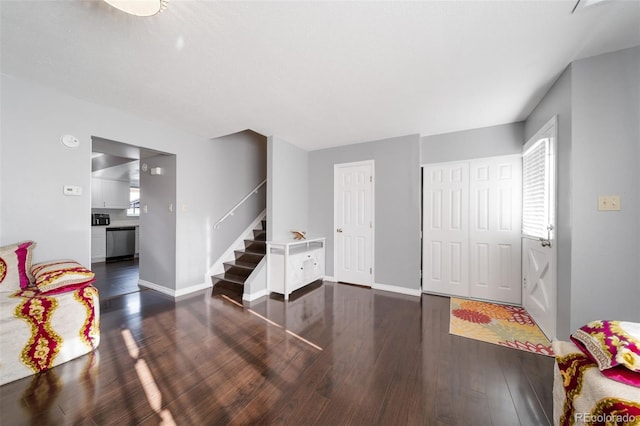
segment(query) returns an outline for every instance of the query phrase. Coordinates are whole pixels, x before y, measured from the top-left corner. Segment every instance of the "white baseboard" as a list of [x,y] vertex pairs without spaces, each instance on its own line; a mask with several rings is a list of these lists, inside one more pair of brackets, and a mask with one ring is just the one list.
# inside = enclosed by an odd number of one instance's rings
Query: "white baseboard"
[[212,287],[212,284],[205,283],[199,284],[176,290],[167,288],[151,282],[143,280],[139,280],[138,283],[140,286],[145,287],[175,298],[179,297],[199,291]]
[[145,280],[139,279],[138,281],[138,285],[144,287],[151,289],[170,296],[175,298],[175,291],[174,289],[170,289],[151,282]]
[[422,293],[421,289],[410,289],[402,287],[387,285],[386,284],[374,283],[372,287],[373,289],[403,294],[418,297],[420,297]]
[[234,251],[240,249],[244,248],[244,240],[247,239],[247,235],[252,235],[253,231],[264,218],[266,214],[266,208],[258,216],[239,236],[227,249],[213,264],[208,270],[205,276],[205,281],[210,279],[211,276],[224,273],[224,262],[228,262],[235,259]]
[[253,294],[246,294],[248,293],[243,294],[243,300],[246,301],[250,302],[255,300],[264,296],[268,296],[271,292],[267,289],[263,289]]
[[332,276],[324,276],[323,280],[327,281],[336,282],[337,282],[337,281],[336,277]]
[[188,287],[179,289],[175,291],[175,296],[173,297],[178,297],[182,296],[203,290],[212,287],[212,283],[204,283],[200,284],[194,285]]

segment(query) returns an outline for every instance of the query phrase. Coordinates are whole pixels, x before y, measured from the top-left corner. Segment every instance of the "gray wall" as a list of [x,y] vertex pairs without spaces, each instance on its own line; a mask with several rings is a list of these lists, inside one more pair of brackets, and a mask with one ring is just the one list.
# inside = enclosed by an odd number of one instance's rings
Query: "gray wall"
[[[139,271],[140,279],[171,289],[175,289],[176,265],[176,211],[175,207],[176,193],[176,155],[159,155],[141,160],[149,166],[148,172],[140,171],[141,204],[139,236],[140,240],[140,252]],[[155,167],[160,167],[164,170],[162,175],[150,175],[149,170]]]
[[[637,260],[640,249],[640,205],[639,194],[640,178],[638,161],[640,141],[640,46],[575,62],[573,66],[573,207],[576,213],[573,217],[572,313],[571,328],[574,329],[593,319],[615,319],[640,321],[640,265]],[[620,194],[622,210],[618,212],[597,212],[597,195],[609,195]]]
[[291,230],[305,231],[311,237],[308,226],[309,222],[308,205],[309,201],[308,192],[308,165],[309,153],[275,136],[269,136],[268,141],[268,159],[267,232],[267,240],[274,241],[290,240],[292,237]]
[[[267,138],[252,131],[245,131],[210,140],[201,154],[205,156],[210,168],[202,173],[203,199],[197,201],[202,205],[197,209],[211,212],[211,219],[214,224],[267,177]],[[266,208],[266,185],[262,185],[258,192],[247,199],[234,214],[226,219],[218,229],[207,228],[209,246],[207,252],[207,263],[210,267],[224,252],[229,246]],[[181,250],[188,251],[189,247],[184,246]],[[192,264],[194,271],[197,266]]]
[[420,154],[420,135],[407,136],[309,152],[309,223],[313,234],[327,236],[326,261],[326,275],[334,275],[333,254],[334,235],[333,222],[334,217],[333,182],[334,164],[371,160],[375,161],[375,249],[374,272],[375,283],[401,287],[415,290],[420,288]]
[[[640,296],[640,178],[639,166],[640,150],[640,46],[577,61],[567,68],[525,122],[525,137],[529,138],[554,115],[558,115],[558,298],[557,337],[566,340],[571,333],[592,319],[615,319],[640,321],[640,310],[636,307]],[[621,195],[622,210],[618,212],[598,212],[597,207],[598,195]]]
[[521,152],[522,146],[524,122],[513,123],[444,134],[421,137],[421,164],[429,164],[505,155],[517,154]]
[[[0,196],[2,200],[0,218],[0,244],[4,245],[23,240],[34,240],[37,244],[34,254],[34,261],[64,258],[72,258],[90,267],[90,220],[91,133],[85,124],[90,121],[88,111],[83,108],[76,108],[72,100],[58,97],[55,93],[39,90],[19,80],[2,75],[0,83],[2,89],[0,101],[0,141],[1,157]],[[82,141],[78,148],[70,149],[61,144],[60,137],[65,134],[73,134]],[[63,185],[81,186],[83,192],[82,196],[63,196]]]
[[[92,135],[164,152],[176,154],[176,289],[205,283],[207,270],[217,258],[216,254],[232,243],[239,234],[237,230],[246,228],[256,216],[238,214],[223,224],[220,233],[212,231],[213,224],[266,177],[266,138],[249,131],[232,137],[208,140],[161,122],[149,120],[120,110],[87,102],[3,73],[1,98],[0,219],[0,245],[31,238],[38,242],[34,259],[73,258],[86,265],[90,265],[90,156]],[[68,133],[80,138],[81,146],[75,149],[65,148],[59,141],[60,136]],[[62,196],[62,185],[75,185],[83,187],[83,195],[79,197]],[[251,205],[256,212],[264,209],[264,205]]]
[[557,337],[566,340],[572,331],[570,326],[571,310],[571,298],[572,278],[571,274],[572,250],[572,223],[571,204],[572,190],[571,186],[572,178],[571,170],[572,158],[572,68],[568,67],[561,75],[529,116],[525,123],[525,143],[556,114],[558,119],[557,134],[557,245],[557,316],[556,321]]

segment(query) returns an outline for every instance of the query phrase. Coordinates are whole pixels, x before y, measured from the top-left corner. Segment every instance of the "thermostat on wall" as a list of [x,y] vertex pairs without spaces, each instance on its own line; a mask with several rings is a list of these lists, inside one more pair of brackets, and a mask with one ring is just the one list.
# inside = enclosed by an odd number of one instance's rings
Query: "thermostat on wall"
[[82,187],[78,186],[64,185],[63,190],[63,194],[69,196],[81,196],[82,194]]
[[70,148],[75,148],[79,146],[80,145],[80,141],[75,136],[71,135],[66,135],[62,136],[60,140],[61,140],[62,144]]

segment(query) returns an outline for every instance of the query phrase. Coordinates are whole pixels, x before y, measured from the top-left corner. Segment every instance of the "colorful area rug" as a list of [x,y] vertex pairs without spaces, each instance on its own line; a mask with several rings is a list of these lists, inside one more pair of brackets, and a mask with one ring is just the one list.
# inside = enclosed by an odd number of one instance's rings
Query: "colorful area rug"
[[524,308],[465,299],[451,298],[450,311],[450,334],[486,342],[543,355],[553,356],[553,351],[549,341]]

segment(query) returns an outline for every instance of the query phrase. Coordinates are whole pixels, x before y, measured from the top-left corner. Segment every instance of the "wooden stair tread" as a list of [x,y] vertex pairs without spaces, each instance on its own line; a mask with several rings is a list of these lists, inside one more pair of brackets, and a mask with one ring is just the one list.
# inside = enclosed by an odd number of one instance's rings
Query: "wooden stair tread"
[[[238,260],[239,260],[245,261],[246,257],[251,259],[256,260],[256,264],[264,257],[266,253],[255,252],[253,251],[249,251],[245,250],[236,250],[235,252],[237,261]],[[245,259],[242,259],[243,256],[245,256]]]
[[253,229],[253,238],[244,239],[245,249],[234,250],[235,260],[223,262],[225,272],[211,277],[214,288],[222,292],[229,290],[233,293],[239,291],[241,292],[247,279],[266,254],[266,220],[261,220],[262,229]]
[[255,269],[256,264],[250,262],[246,262],[241,260],[233,260],[235,261],[224,262],[223,264],[227,266],[232,267],[243,269],[251,269],[251,270]]
[[222,273],[224,274],[218,274],[213,276],[214,281],[214,285],[216,284],[215,281],[223,281],[229,283],[237,284],[243,286],[245,281],[247,277],[246,276],[242,276],[226,273]]

